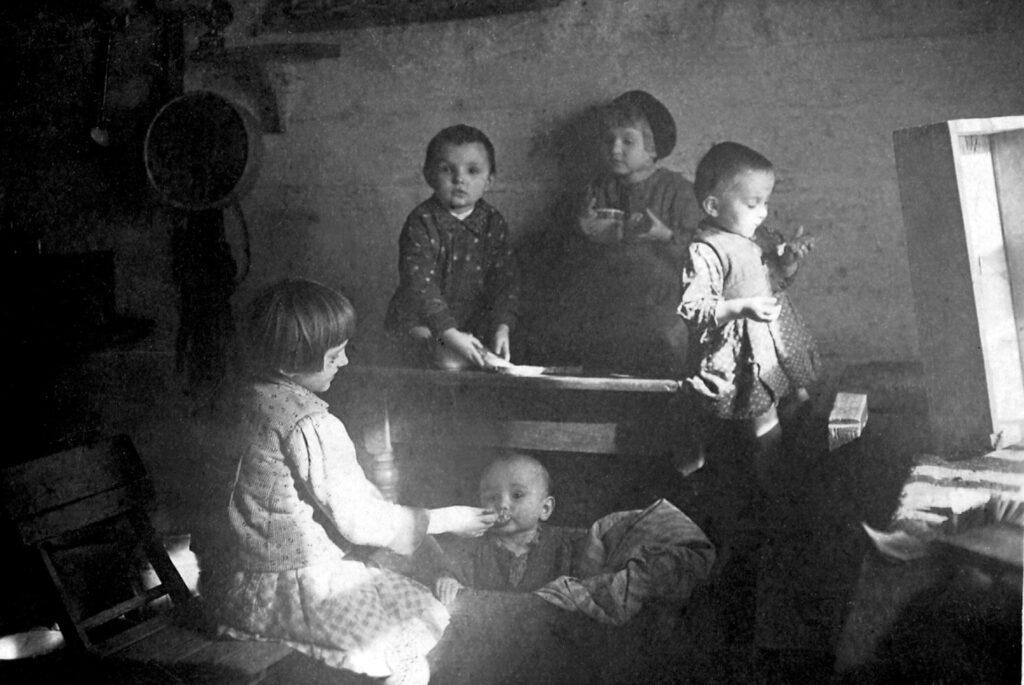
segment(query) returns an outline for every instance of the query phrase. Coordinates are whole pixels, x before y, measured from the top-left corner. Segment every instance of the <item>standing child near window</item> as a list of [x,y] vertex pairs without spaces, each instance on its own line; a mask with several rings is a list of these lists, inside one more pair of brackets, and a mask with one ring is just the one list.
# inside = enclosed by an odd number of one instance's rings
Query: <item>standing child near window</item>
[[704,214],[683,270],[683,293],[678,312],[691,327],[699,343],[692,364],[703,372],[733,378],[733,390],[706,401],[704,407],[717,419],[739,422],[756,442],[754,470],[760,482],[766,485],[772,449],[781,434],[777,409],[780,399],[794,392],[806,395],[806,386],[815,381],[820,363],[814,342],[783,290],[774,288],[768,262],[776,262],[776,278],[792,277],[797,262],[806,252],[806,243],[798,242],[792,247],[776,242],[775,254],[766,256],[755,238],[767,215],[767,204],[775,183],[774,167],[765,157],[742,144],[727,142],[713,145],[698,164],[694,190]]
[[[727,142],[713,145],[697,165],[694,191],[705,216],[689,249],[682,279],[683,293],[678,311],[694,333],[691,385],[698,389],[688,422],[697,428],[693,439],[706,456],[710,492],[708,507],[710,536],[719,550],[721,607],[731,639],[747,640],[753,627],[758,557],[766,511],[763,506],[781,493],[778,483],[778,446],[782,433],[778,410],[779,401],[790,395],[807,397],[805,387],[815,380],[819,361],[814,343],[783,290],[772,283],[793,276],[796,262],[805,254],[807,245],[798,240],[790,247],[766,234],[760,237],[773,245],[767,256],[759,245],[757,234],[768,214],[767,204],[775,183],[774,167],[763,155],[739,143]],[[708,377],[731,377],[733,385],[702,392]]]
[[208,540],[198,549],[202,562],[202,591],[224,632],[238,639],[279,641],[331,666],[410,685],[426,685],[430,676],[426,656],[438,641],[449,621],[448,612],[426,587],[402,575],[367,563],[368,548],[385,548],[410,556],[430,533],[481,535],[497,517],[481,509],[459,506],[428,510],[400,506],[387,501],[363,473],[346,429],[316,394],[328,390],[338,370],[347,364],[346,346],[355,329],[355,312],[346,298],[318,283],[288,279],[265,288],[248,307],[244,340],[251,376],[222,406],[221,457],[232,465],[232,482],[225,483],[224,505]]
[[485,367],[496,361],[493,355],[507,362],[511,356],[510,334],[516,322],[518,306],[518,273],[511,247],[508,227],[502,215],[482,198],[497,173],[494,146],[481,130],[462,124],[443,129],[428,144],[423,171],[424,178],[433,191],[433,196],[416,207],[407,218],[400,237],[400,284],[389,305],[384,327],[398,338],[399,347],[412,354],[417,361],[427,360],[443,368]]
[[693,198],[692,185],[682,174],[658,165],[675,147],[676,127],[670,111],[657,99],[645,91],[624,92],[605,107],[601,116],[603,173],[587,185],[575,218],[581,242],[573,247],[569,268],[572,272],[569,332],[584,365],[616,372],[667,376],[682,371],[688,337],[675,312],[680,296],[679,274],[683,256],[701,214]]

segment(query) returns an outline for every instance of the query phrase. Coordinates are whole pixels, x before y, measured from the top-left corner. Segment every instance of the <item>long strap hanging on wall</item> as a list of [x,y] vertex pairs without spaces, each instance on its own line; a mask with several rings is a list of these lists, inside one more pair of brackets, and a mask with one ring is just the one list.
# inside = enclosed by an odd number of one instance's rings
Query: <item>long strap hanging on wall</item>
[[175,352],[176,371],[184,377],[188,388],[201,390],[215,386],[220,380],[226,367],[235,328],[230,300],[248,268],[248,251],[246,235],[246,264],[240,273],[226,236],[223,210],[211,209],[185,213],[175,222],[172,235],[172,266],[174,280],[179,292],[179,320]]
[[[178,210],[172,237],[172,262],[175,282],[179,291],[179,327],[176,344],[176,370],[184,376],[188,391],[201,395],[217,386],[225,371],[235,326],[229,300],[250,268],[249,233],[238,201],[255,183],[261,142],[252,116],[216,93],[199,91],[180,96],[161,108],[150,125],[145,144],[145,159],[148,179],[164,203]],[[225,208],[232,208],[243,230],[245,263],[240,271],[225,232]]]

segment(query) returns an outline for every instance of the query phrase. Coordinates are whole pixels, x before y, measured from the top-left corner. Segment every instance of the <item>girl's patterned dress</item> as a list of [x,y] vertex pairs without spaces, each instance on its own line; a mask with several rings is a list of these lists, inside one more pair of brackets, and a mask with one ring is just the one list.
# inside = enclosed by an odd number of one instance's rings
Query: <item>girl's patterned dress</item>
[[223,632],[235,638],[279,641],[332,666],[379,677],[394,675],[429,652],[439,640],[449,621],[448,612],[423,585],[392,571],[366,563],[365,546],[410,554],[426,536],[427,512],[392,504],[367,480],[356,459],[355,449],[342,423],[327,411],[327,404],[312,393],[282,377],[256,382],[237,397],[223,442],[235,466],[223,492],[224,502],[218,539],[208,541],[202,567],[202,593],[212,606]]
[[[693,372],[705,370],[718,374],[735,373],[734,391],[710,403],[710,410],[716,417],[728,419],[750,419],[765,413],[790,391],[809,384],[816,379],[820,365],[819,356],[813,340],[784,291],[773,291],[772,281],[761,247],[753,240],[723,231],[703,222],[691,247],[683,271],[683,294],[678,312],[690,326],[698,344],[691,367]],[[716,306],[720,300],[774,295],[783,309],[775,321],[768,323],[742,318],[719,325],[715,319]]]

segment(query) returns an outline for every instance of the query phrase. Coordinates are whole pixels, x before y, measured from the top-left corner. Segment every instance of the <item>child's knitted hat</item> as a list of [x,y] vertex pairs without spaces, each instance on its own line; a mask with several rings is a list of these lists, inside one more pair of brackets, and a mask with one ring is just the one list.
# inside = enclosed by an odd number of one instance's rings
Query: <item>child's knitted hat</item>
[[676,127],[673,117],[665,105],[652,95],[645,91],[633,90],[624,93],[613,100],[613,104],[634,108],[643,114],[652,131],[657,158],[662,159],[671,153],[676,143]]

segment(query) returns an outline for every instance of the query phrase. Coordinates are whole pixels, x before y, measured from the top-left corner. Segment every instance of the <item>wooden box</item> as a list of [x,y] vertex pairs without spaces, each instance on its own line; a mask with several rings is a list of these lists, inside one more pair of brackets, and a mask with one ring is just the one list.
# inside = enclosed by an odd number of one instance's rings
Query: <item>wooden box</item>
[[1019,442],[1024,428],[1024,347],[1024,135],[1024,116],[983,119],[964,119],[896,131],[893,139],[927,398],[935,442],[931,448],[948,452],[971,451]]

